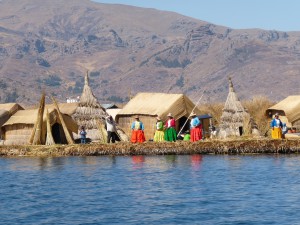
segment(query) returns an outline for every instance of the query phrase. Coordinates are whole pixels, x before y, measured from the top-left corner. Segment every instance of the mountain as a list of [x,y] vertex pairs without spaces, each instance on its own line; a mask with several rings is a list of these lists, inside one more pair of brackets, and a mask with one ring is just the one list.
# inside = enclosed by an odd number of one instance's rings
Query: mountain
[[42,91],[53,95],[61,101],[65,101],[67,97],[80,95],[84,84],[84,75],[88,69],[90,73],[90,82],[94,92],[100,102],[123,102],[128,100],[129,96],[141,92],[184,93],[196,102],[204,92],[202,102],[225,101],[228,91],[228,77],[231,76],[238,96],[242,99],[248,99],[256,95],[264,95],[273,100],[279,100],[289,95],[300,93],[300,32],[285,32],[254,29],[236,30],[187,17],[176,13],[121,5],[101,4],[86,0],[0,0],[0,89],[0,102],[16,102],[30,104],[38,102]]

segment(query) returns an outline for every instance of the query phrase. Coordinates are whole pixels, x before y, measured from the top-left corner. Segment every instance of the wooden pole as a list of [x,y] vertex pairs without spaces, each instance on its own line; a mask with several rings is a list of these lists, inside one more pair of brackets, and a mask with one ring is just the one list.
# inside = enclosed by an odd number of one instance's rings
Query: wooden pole
[[54,145],[55,143],[54,139],[53,139],[51,127],[49,115],[48,109],[46,112],[47,131],[47,133],[45,145]]
[[38,111],[37,115],[37,119],[30,137],[29,143],[34,145],[38,145],[42,144],[42,135],[43,121],[43,117],[45,105],[45,93],[42,93],[42,97],[41,97]]
[[202,94],[200,98],[198,100],[191,112],[185,122],[178,134],[177,136],[178,138],[184,128],[189,118],[199,103],[202,98],[204,94]]

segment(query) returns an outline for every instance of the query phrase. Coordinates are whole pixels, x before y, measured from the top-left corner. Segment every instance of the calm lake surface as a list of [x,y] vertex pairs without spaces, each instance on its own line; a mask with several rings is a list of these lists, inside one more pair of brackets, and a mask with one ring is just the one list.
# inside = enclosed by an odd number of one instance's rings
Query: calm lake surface
[[194,155],[190,156],[153,156],[113,157],[70,157],[48,158],[0,158],[0,224],[300,224],[300,156],[272,155],[246,156],[235,156]]

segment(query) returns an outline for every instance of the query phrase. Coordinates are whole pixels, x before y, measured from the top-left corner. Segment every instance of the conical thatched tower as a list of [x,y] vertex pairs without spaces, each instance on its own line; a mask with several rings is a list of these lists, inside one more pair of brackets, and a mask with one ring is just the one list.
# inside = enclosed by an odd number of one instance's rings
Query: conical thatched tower
[[87,132],[87,138],[89,138],[94,141],[101,141],[104,139],[103,138],[100,131],[99,130],[99,122],[104,120],[107,114],[106,113],[104,108],[102,108],[97,99],[92,92],[91,88],[90,88],[89,84],[88,71],[85,76],[85,82],[83,90],[78,107],[72,117],[76,121],[79,126],[79,130],[82,126],[84,126]]
[[230,77],[229,78],[229,93],[227,97],[221,118],[219,135],[217,135],[221,138],[224,138],[232,136],[240,136],[244,134],[248,134],[253,133],[257,134],[256,128],[255,130],[255,125],[247,110],[245,110],[237,96],[234,90],[232,81]]

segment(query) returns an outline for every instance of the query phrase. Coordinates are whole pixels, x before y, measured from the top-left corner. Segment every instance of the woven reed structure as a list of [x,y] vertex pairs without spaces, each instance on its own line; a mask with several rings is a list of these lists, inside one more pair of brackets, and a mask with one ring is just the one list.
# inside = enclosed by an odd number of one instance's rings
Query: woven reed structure
[[281,121],[286,123],[288,127],[293,127],[297,129],[299,132],[300,128],[300,95],[293,95],[287,97],[281,101],[274,105],[269,108],[266,112],[266,114],[270,116],[274,116],[275,113],[279,113]]
[[[96,97],[94,95],[89,85],[88,71],[85,76],[85,82],[82,94],[77,108],[75,112],[72,116],[79,126],[79,130],[83,126],[86,130],[87,134],[87,138],[89,138],[93,141],[102,141],[106,138],[102,135],[107,132],[101,132],[105,126],[103,126],[105,118],[108,114],[106,112],[104,108],[102,108]],[[78,133],[75,137],[73,138],[79,138]]]
[[131,136],[131,125],[134,120],[134,116],[138,115],[140,119],[143,123],[145,128],[144,133],[147,140],[152,139],[155,132],[156,117],[160,116],[164,122],[167,120],[167,114],[171,112],[176,121],[176,130],[178,133],[183,126],[187,131],[189,128],[189,123],[185,123],[192,112],[194,112],[199,115],[200,113],[199,109],[195,108],[195,104],[186,96],[183,94],[150,93],[138,93],[134,98],[130,100],[122,110],[118,112],[116,116],[116,120],[119,125],[123,129],[127,136]]
[[248,134],[259,135],[258,130],[253,120],[250,115],[247,111],[242,105],[234,90],[232,81],[230,76],[229,78],[229,93],[227,97],[221,118],[220,126],[220,130],[218,134],[218,138],[224,138],[232,136],[241,136],[244,134]]

